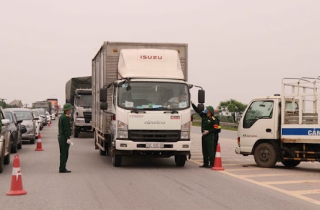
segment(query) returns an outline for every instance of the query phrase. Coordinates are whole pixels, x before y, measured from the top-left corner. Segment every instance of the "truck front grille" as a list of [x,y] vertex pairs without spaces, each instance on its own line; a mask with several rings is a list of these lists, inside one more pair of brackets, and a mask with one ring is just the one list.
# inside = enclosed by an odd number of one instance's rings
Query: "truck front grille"
[[92,119],[92,112],[83,112],[84,117],[85,119],[85,123],[90,123]]
[[146,142],[177,142],[180,138],[180,130],[129,130],[129,139],[133,141]]

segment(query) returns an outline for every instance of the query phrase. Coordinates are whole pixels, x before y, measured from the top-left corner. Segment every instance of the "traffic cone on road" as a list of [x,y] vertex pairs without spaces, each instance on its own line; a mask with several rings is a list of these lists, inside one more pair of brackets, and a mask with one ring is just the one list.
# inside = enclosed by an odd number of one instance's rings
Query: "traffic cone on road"
[[21,172],[20,165],[19,155],[17,153],[14,157],[13,165],[12,176],[11,184],[11,188],[9,192],[7,192],[7,195],[11,196],[18,195],[24,195],[27,193],[24,189],[23,191],[22,180],[22,176]]
[[40,133],[39,132],[37,142],[37,146],[35,150],[36,151],[43,151],[42,146],[42,142]]
[[49,120],[48,125],[49,128],[51,123],[51,122]]
[[215,156],[214,165],[211,169],[212,170],[224,170],[223,166],[222,168],[221,152],[220,145],[218,142],[216,154]]

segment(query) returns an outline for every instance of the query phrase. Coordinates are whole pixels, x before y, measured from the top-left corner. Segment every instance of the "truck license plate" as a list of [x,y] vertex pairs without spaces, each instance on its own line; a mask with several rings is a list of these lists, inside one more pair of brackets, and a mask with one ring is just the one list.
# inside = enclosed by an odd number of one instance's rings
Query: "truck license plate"
[[164,146],[164,144],[162,143],[147,143],[146,146],[146,148],[163,148]]

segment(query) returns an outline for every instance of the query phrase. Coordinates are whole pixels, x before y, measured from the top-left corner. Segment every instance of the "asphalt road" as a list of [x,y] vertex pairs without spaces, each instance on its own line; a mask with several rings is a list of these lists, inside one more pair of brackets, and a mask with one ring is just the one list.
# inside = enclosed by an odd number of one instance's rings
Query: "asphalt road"
[[[201,161],[200,142],[201,136],[194,128],[192,136],[193,141],[192,158],[183,168],[176,168],[173,158],[163,159],[131,158],[125,158],[123,167],[118,168],[112,167],[111,158],[107,156],[100,156],[98,150],[94,150],[93,140],[90,135],[81,135],[79,139],[74,139],[74,145],[70,147],[70,153],[67,168],[73,172],[69,174],[58,174],[59,158],[59,151],[57,139],[57,122],[53,122],[51,127],[45,127],[42,133],[42,144],[44,151],[40,152],[35,152],[36,145],[24,144],[22,150],[19,150],[23,185],[28,195],[10,197],[5,195],[10,188],[13,154],[11,158],[11,164],[5,167],[4,172],[0,176],[0,210],[33,209],[55,209],[154,209],[213,209],[222,210],[227,209],[248,210],[252,209],[267,210],[283,209],[308,210],[319,209],[320,203],[319,169],[317,169],[318,164],[306,164],[293,170],[285,169],[280,165],[273,169],[262,169],[254,166],[253,157],[244,157],[234,154],[234,149],[236,142],[234,132],[222,132],[220,140],[221,144],[223,165],[226,170],[222,172],[199,168]],[[302,191],[313,192],[306,197]],[[296,184],[282,184],[290,181]],[[319,194],[315,193],[319,189]],[[295,186],[300,184],[304,186]]]

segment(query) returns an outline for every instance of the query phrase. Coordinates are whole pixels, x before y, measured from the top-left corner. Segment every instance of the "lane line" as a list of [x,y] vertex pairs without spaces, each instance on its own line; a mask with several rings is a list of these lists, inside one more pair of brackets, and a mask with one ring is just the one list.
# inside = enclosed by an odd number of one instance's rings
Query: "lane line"
[[320,194],[320,189],[316,189],[318,190],[307,190],[293,191],[290,192],[301,195],[304,194]]
[[[262,182],[255,181],[251,179],[248,178],[248,176],[243,176],[230,173],[226,171],[216,171],[239,179],[245,181],[273,190],[290,196],[306,201],[320,206],[320,201],[302,195],[304,191],[306,195],[307,194],[315,194],[320,193],[320,190],[301,191],[289,191],[270,185],[266,184]],[[190,161],[197,164],[201,165],[203,164],[198,161]],[[293,174],[284,174],[287,175],[295,175]],[[253,176],[256,177],[258,176]]]
[[292,184],[307,183],[319,183],[320,181],[320,180],[297,180],[295,181],[276,181],[266,182],[262,182],[262,183],[270,185],[275,185],[288,184]]
[[286,173],[280,174],[280,173],[278,174],[261,174],[251,175],[253,174],[249,175],[239,175],[233,174],[240,177],[248,178],[263,177],[279,176],[288,176],[297,175],[295,174]]

